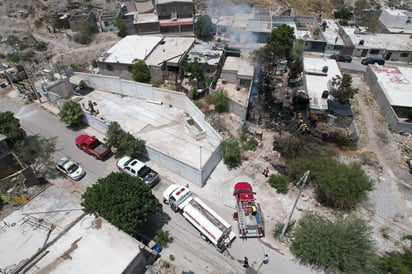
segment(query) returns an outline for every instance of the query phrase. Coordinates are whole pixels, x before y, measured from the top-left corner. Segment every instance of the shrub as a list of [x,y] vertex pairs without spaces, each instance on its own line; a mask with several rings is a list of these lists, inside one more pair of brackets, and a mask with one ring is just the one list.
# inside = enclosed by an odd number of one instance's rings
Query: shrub
[[93,59],[91,62],[92,69],[93,68],[97,68],[98,66],[96,59]]
[[162,247],[167,247],[169,242],[170,242],[170,236],[169,231],[165,230],[166,231],[160,229],[156,231],[155,242],[158,244]]
[[226,112],[228,109],[228,100],[226,91],[222,90],[221,90],[214,93],[207,98],[207,102],[210,104],[216,105],[215,106],[216,111],[221,112]]
[[288,160],[287,165],[288,173],[292,181],[296,180],[302,176],[302,172],[306,170],[311,170],[310,179],[315,185],[316,200],[325,206],[342,209],[352,209],[360,202],[364,200],[367,196],[367,191],[372,190],[372,183],[358,165],[345,165],[328,156],[314,154],[300,157],[294,159]]
[[323,269],[327,273],[372,273],[375,267],[374,265],[375,257],[373,247],[373,243],[370,236],[370,230],[362,220],[344,220],[342,219],[330,220],[313,213],[306,213],[299,221],[294,233],[294,239],[291,248],[292,253],[304,264],[308,264]]
[[256,149],[258,145],[258,141],[255,138],[251,137],[253,138],[248,138],[246,142],[244,143],[243,144],[243,150],[247,151],[248,150],[254,150]]
[[84,113],[79,103],[75,102],[76,101],[69,100],[64,104],[60,110],[59,114],[60,120],[64,122],[67,126],[75,126],[80,124],[83,118],[84,114]]
[[46,51],[47,49],[47,43],[43,42],[37,42],[35,46],[35,49],[39,51]]
[[277,191],[277,193],[283,193],[283,194],[287,193],[288,189],[288,182],[285,177],[278,175],[271,174],[267,182],[270,186],[275,188]]
[[[275,227],[272,232],[273,237],[276,238],[280,238],[282,232],[285,224],[283,223],[277,223],[275,226]],[[284,236],[288,236],[292,234],[291,233],[296,222],[294,219],[293,221],[289,222],[289,223],[286,229],[285,234]]]
[[241,164],[241,149],[239,143],[236,139],[232,138],[222,142],[223,158],[224,163],[228,166],[229,169],[236,168],[240,166]]
[[290,137],[281,138],[279,141],[278,146],[277,148],[283,157],[288,158],[294,158],[300,155],[302,150],[302,146],[301,142],[298,138],[293,136],[288,136]]

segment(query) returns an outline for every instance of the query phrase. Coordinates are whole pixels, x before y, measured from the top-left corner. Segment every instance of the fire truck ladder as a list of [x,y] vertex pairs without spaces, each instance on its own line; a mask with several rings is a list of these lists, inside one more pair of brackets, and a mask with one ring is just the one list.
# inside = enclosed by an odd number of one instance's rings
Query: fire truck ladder
[[238,202],[238,221],[240,230],[241,238],[242,236],[244,237],[246,236],[246,232],[247,230],[245,218],[246,218],[243,206],[242,207],[242,202]]

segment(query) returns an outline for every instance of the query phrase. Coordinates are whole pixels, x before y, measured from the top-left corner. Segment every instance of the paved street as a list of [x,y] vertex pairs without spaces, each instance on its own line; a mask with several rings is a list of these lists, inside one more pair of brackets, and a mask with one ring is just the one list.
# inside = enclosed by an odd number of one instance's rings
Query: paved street
[[[183,271],[192,271],[196,273],[241,273],[246,272],[242,265],[243,257],[248,256],[250,267],[246,273],[314,273],[309,269],[294,262],[293,258],[281,244],[273,239],[271,232],[267,231],[265,238],[261,239],[235,240],[228,252],[221,254],[212,246],[202,240],[198,231],[187,222],[184,217],[173,212],[165,204],[164,213],[160,214],[153,221],[163,224],[162,230],[168,230],[174,239],[170,246],[162,251],[161,256],[164,260],[169,260],[169,255],[173,255],[177,274]],[[117,171],[115,155],[104,161],[99,161],[77,149],[73,142],[76,136],[83,133],[94,134],[99,134],[86,127],[77,131],[73,131],[62,124],[57,117],[37,104],[22,104],[17,98],[3,97],[0,102],[0,111],[13,111],[24,129],[31,134],[40,134],[46,137],[58,136],[57,143],[58,150],[54,156],[56,160],[63,155],[67,155],[82,165],[88,174],[80,182],[74,182],[62,177],[51,178],[51,182],[62,186],[79,198],[84,190],[98,179],[104,177],[112,171]],[[236,224],[232,217],[234,210],[232,188],[234,182],[244,180],[253,180],[239,170],[227,170],[223,163],[219,164],[204,188],[194,185],[173,173],[153,163],[149,163],[161,176],[162,180],[153,190],[154,195],[161,200],[162,191],[172,183],[190,184],[191,190],[228,221],[233,224],[234,230],[237,233]],[[269,264],[262,264],[263,254],[269,254]]]

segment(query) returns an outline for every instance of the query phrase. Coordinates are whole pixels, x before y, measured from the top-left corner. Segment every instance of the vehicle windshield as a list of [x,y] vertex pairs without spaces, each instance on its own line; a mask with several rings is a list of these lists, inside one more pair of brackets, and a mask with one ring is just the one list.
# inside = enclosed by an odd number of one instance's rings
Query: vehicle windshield
[[90,144],[90,148],[93,149],[94,149],[100,145],[100,141],[96,140]]
[[70,165],[67,169],[67,171],[71,174],[75,172],[79,169],[79,166],[73,163],[73,164]]
[[124,165],[125,167],[129,165],[129,164],[135,159],[131,158],[125,162]]

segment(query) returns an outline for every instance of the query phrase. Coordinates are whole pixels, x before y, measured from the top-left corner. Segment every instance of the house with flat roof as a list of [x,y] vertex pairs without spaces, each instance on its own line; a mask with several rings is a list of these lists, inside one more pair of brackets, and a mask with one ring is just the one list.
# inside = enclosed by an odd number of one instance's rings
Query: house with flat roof
[[222,90],[226,91],[229,102],[229,111],[235,114],[244,120],[246,119],[248,104],[249,106],[249,99],[253,82],[254,74],[254,66],[253,59],[249,55],[244,53],[239,57],[230,56],[226,58],[220,77],[217,82],[215,88],[212,92]]
[[136,59],[145,61],[147,57],[162,40],[162,36],[152,36],[129,35],[121,40],[101,55],[97,61],[100,74],[109,75],[131,80],[132,65],[134,60]]
[[322,113],[326,113],[328,109],[328,102],[330,91],[330,83],[334,77],[338,76],[342,76],[340,72],[339,68],[335,60],[331,59],[321,58],[303,58],[303,77],[304,87],[307,94],[309,98],[309,109],[314,112]]
[[381,57],[384,55],[386,48],[377,35],[366,28],[346,26],[341,26],[339,32],[340,35],[344,41],[350,48],[348,48],[346,54],[348,54],[357,57],[361,57],[372,56]]
[[164,37],[160,35],[147,35],[143,36],[137,35],[131,35],[125,37],[104,53],[97,61],[100,74],[115,76],[125,79],[132,80],[132,64],[135,59],[143,60],[150,69],[151,76],[153,81],[173,79],[171,80],[177,80],[185,57],[195,41],[193,37]]
[[189,33],[194,34],[195,7],[194,6],[193,0],[155,0],[155,6],[160,26],[161,33]]
[[188,53],[187,58],[188,62],[192,62],[196,61],[203,66],[205,72],[209,75],[215,75],[218,69],[222,67],[224,60],[224,48],[218,48],[208,43],[195,43]]
[[0,268],[8,273],[122,273],[144,273],[146,265],[151,264],[157,257],[157,253],[101,218],[97,218],[91,215],[86,215],[82,210],[78,197],[66,190],[56,185],[51,185],[34,198],[3,219],[0,225],[0,240],[4,248],[0,248]]
[[400,66],[382,66],[368,65],[365,74],[365,79],[376,98],[382,112],[390,127],[393,131],[412,130],[412,121],[407,118],[408,113],[412,110],[412,84],[410,80],[412,77],[412,68]]
[[383,9],[379,18],[379,22],[383,24],[388,31],[392,33],[407,33],[412,34],[412,11],[403,9],[391,8],[387,8]]
[[378,33],[377,36],[385,46],[386,50],[384,56],[385,60],[393,61],[412,62],[412,40],[410,35],[406,34],[396,34],[392,33],[390,34]]

